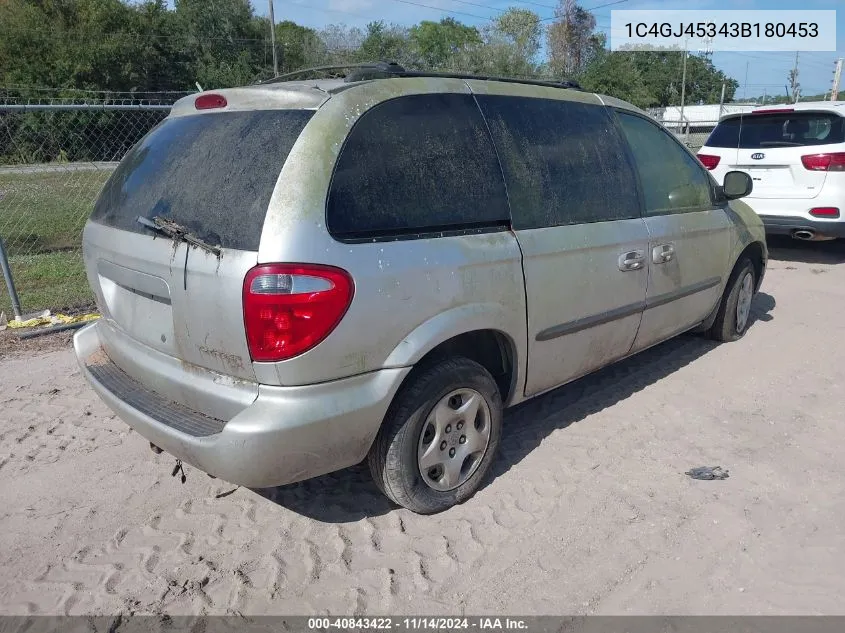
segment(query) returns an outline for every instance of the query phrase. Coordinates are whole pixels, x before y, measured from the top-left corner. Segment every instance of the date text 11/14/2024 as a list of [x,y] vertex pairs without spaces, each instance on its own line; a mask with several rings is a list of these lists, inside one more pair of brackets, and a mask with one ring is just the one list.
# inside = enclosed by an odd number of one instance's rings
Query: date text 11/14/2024
[[524,620],[518,618],[482,617],[469,618],[465,617],[454,618],[442,617],[404,617],[400,618],[384,617],[317,617],[308,619],[308,631],[317,631],[346,630],[351,631],[378,630],[422,630],[441,631],[468,630],[525,630],[529,627]]

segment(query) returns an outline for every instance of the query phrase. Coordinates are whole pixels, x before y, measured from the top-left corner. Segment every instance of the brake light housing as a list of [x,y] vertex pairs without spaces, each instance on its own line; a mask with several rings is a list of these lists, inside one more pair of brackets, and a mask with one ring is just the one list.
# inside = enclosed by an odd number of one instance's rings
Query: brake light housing
[[243,288],[244,323],[250,355],[254,361],[275,362],[290,359],[311,349],[321,342],[334,330],[349,308],[354,292],[354,284],[350,275],[342,269],[330,266],[306,264],[262,264],[251,269],[245,276]]
[[223,108],[227,106],[227,100],[223,95],[211,93],[212,94],[205,94],[198,96],[195,100],[195,108],[198,110],[202,110]]
[[700,161],[708,170],[712,170],[716,168],[720,162],[721,157],[720,156],[701,154],[696,155]]
[[809,214],[815,217],[830,219],[840,218],[840,212],[839,208],[835,207],[818,207],[816,208],[810,209]]
[[801,157],[802,163],[806,170],[815,171],[845,171],[845,152],[836,152],[834,153],[824,153],[805,155]]

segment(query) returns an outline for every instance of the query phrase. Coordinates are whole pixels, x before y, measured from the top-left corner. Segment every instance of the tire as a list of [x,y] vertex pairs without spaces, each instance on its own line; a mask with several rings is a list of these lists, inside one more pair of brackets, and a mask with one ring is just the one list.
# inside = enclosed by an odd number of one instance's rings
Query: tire
[[[418,368],[402,388],[390,406],[379,433],[368,455],[368,463],[375,482],[385,495],[397,504],[419,514],[431,514],[443,511],[471,497],[489,470],[500,443],[502,420],[502,401],[498,388],[491,374],[482,365],[463,357],[455,357]],[[462,419],[462,415],[469,416],[477,403],[474,419]],[[433,460],[439,460],[438,464],[422,469]],[[486,447],[479,449],[486,436]]]
[[[723,342],[730,342],[738,340],[745,334],[751,321],[750,310],[750,303],[753,298],[756,285],[755,270],[749,258],[743,258],[736,265],[730,277],[713,325],[705,334],[711,339]],[[738,312],[738,306],[741,300],[748,303],[745,310]],[[750,278],[750,297],[748,297],[748,288]],[[746,314],[744,320],[740,317],[742,313]]]

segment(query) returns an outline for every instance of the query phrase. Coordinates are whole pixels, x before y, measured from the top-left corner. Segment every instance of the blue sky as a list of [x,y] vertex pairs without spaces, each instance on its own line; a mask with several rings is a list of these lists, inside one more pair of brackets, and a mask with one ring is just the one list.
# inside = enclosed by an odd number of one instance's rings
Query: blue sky
[[[518,6],[534,10],[543,18],[553,18],[556,0],[409,0],[273,0],[276,22],[287,19],[318,29],[330,23],[362,27],[372,20],[382,20],[408,25],[424,20],[436,20],[449,16],[471,25],[482,26],[509,6]],[[837,52],[806,52],[799,55],[800,82],[803,94],[823,93],[830,88],[835,59],[845,56],[845,4],[832,0],[627,0],[612,7],[599,7],[594,10],[599,29],[608,32],[610,25],[610,10],[615,9],[774,9],[795,10],[840,8],[837,12]],[[792,67],[795,56],[793,52],[714,52],[713,64],[741,83],[735,98],[759,96],[765,91],[769,94],[783,94],[788,72]],[[252,0],[258,14],[267,15],[269,0]],[[604,4],[612,0],[581,0],[580,4],[587,9]]]

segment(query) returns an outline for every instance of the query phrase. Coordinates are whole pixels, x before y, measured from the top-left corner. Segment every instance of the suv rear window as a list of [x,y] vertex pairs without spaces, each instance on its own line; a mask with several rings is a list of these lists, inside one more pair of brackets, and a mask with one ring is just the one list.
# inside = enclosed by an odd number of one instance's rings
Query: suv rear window
[[282,167],[294,143],[314,112],[307,110],[275,110],[269,111],[227,112],[176,117],[164,121],[140,141],[124,158],[105,186],[95,206],[91,220],[120,229],[140,233],[147,231],[137,220],[138,216],[149,218],[161,216],[186,227],[201,239],[211,244],[239,250],[257,250],[269,201]]
[[365,112],[353,127],[338,158],[327,202],[327,226],[332,235],[341,240],[411,237],[439,232],[506,227],[509,222],[509,211],[504,183],[493,145],[480,112],[471,95],[446,93],[405,96],[386,101]]
[[752,149],[779,147],[799,147],[832,144],[845,142],[845,119],[833,113],[816,112],[793,112],[789,113],[751,114],[725,120],[718,124],[704,145],[712,147]]

